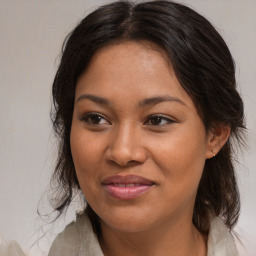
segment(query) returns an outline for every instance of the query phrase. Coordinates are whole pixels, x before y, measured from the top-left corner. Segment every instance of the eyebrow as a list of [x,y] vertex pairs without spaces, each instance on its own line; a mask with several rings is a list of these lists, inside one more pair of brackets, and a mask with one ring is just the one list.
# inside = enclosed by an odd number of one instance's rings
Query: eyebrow
[[156,96],[158,97],[153,97],[145,99],[139,103],[140,108],[141,107],[144,107],[148,105],[154,105],[164,102],[168,101],[173,102],[177,102],[185,106],[187,105],[184,102],[178,98],[171,96]]
[[104,98],[97,96],[89,94],[84,94],[79,97],[78,98],[76,101],[76,103],[81,102],[79,101],[87,99],[98,104],[105,105],[110,105],[108,100]]
[[[185,106],[187,105],[184,102],[178,98],[171,96],[154,96],[156,97],[147,98],[141,101],[138,105],[141,107],[145,107],[149,105],[156,105],[160,103],[168,101],[171,102],[177,102]],[[90,94],[82,94],[76,101],[76,103],[81,102],[79,101],[87,99],[98,104],[103,105],[110,105],[110,104],[109,100],[106,99],[101,97]]]

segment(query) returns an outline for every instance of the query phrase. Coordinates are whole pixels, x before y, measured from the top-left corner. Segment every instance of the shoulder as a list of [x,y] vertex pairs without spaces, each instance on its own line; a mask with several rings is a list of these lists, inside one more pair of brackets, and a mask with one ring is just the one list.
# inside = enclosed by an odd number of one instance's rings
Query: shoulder
[[234,256],[238,256],[238,254],[234,238],[232,234],[226,226],[223,220],[219,217],[214,217],[211,222],[209,235],[208,238],[208,255],[206,256],[221,256],[225,255],[229,256],[230,255]]
[[48,256],[60,256],[58,255],[67,256],[84,256],[88,255],[93,256],[103,256],[98,240],[92,229],[90,221],[86,213],[81,215],[77,215],[77,219],[73,222],[66,226],[63,232],[62,232],[57,236],[52,245]]
[[75,256],[79,255],[80,247],[81,247],[82,231],[82,227],[84,226],[85,220],[84,222],[84,217],[78,215],[76,221],[74,221],[67,225],[63,231],[59,234],[58,234],[53,243],[50,249],[49,256],[61,255],[65,256],[66,255]]

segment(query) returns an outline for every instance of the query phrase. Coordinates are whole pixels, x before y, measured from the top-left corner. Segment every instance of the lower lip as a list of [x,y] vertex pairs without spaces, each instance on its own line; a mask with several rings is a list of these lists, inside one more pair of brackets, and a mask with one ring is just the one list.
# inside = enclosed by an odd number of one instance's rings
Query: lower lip
[[105,188],[108,193],[113,197],[120,200],[128,200],[137,198],[148,191],[153,186],[151,185],[143,185],[131,187],[120,187],[112,185],[104,185]]

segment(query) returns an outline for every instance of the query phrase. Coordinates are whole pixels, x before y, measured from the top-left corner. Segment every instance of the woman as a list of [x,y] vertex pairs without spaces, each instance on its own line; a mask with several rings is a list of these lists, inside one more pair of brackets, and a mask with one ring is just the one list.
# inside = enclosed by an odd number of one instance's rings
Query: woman
[[103,6],[83,19],[65,41],[61,62],[53,84],[54,113],[53,120],[55,131],[61,140],[58,161],[54,178],[58,180],[62,189],[61,198],[55,208],[60,214],[71,202],[75,190],[82,191],[88,204],[85,212],[61,234],[56,238],[49,255],[202,255],[237,255],[236,248],[230,232],[238,219],[239,211],[239,196],[231,157],[232,149],[232,139],[239,139],[244,126],[243,121],[243,103],[236,89],[234,64],[229,50],[221,37],[207,20],[189,8],[176,3],[164,1],[155,1],[138,4],[122,1]]
[[189,8],[173,2],[161,1],[146,2],[139,4],[123,1],[119,1],[101,7],[84,18],[66,39],[60,64],[53,85],[53,123],[56,134],[60,140],[58,160],[53,178],[59,185],[60,193],[54,209],[60,214],[68,207],[74,195],[81,190],[86,200],[88,207],[56,238],[48,255],[112,255],[145,255],[196,256],[217,255],[236,256],[237,251],[231,232],[239,216],[239,195],[232,160],[233,140],[241,141],[244,126],[243,119],[243,103],[236,90],[235,69],[231,54],[222,38],[207,20]]

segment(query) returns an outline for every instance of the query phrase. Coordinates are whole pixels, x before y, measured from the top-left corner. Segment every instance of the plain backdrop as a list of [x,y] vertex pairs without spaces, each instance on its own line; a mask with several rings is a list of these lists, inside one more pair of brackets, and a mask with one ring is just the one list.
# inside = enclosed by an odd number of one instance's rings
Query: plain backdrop
[[[8,242],[13,239],[18,241],[26,252],[35,255],[45,255],[56,233],[63,229],[64,225],[74,218],[74,210],[70,210],[66,217],[57,225],[53,226],[44,224],[37,216],[37,208],[39,200],[47,188],[54,164],[56,153],[49,115],[51,103],[51,86],[58,64],[58,57],[64,37],[76,25],[78,21],[97,6],[108,1],[66,0],[0,0],[0,155],[0,232]],[[245,103],[246,118],[248,130],[248,148],[243,154],[239,153],[237,168],[242,204],[241,216],[236,230],[244,244],[244,250],[240,245],[241,255],[256,256],[256,250],[256,150],[256,76],[256,14],[256,0],[185,0],[180,2],[187,4],[208,18],[216,27],[228,44],[236,62],[238,87]],[[42,239],[30,250],[30,246],[45,230],[48,234]],[[43,203],[45,211],[49,210],[46,199]]]

